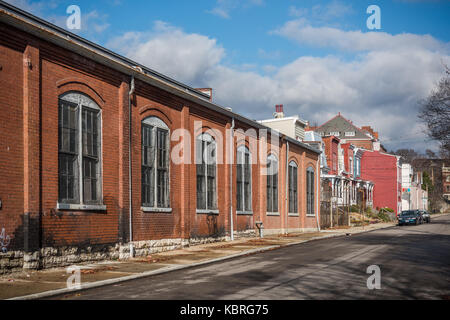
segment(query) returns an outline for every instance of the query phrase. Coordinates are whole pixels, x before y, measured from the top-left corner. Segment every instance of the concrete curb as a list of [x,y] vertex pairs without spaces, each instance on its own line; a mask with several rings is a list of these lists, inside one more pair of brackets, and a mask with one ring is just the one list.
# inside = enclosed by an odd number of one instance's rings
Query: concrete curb
[[[196,267],[223,261],[240,257],[247,255],[259,253],[300,244],[311,241],[346,236],[347,233],[342,233],[340,234],[334,234],[314,237],[310,239],[293,242],[285,244],[269,246],[265,247],[248,250],[243,252],[231,255],[191,264],[165,267],[160,269],[145,272],[133,275],[111,279],[82,284],[79,288],[75,288],[71,289],[67,288],[58,289],[29,295],[5,299],[8,300],[29,300],[40,299],[68,293],[73,293],[85,290],[132,280],[138,279],[160,274]],[[394,225],[371,229],[373,230],[361,230],[354,232],[348,232],[351,234],[363,233],[396,226]]]

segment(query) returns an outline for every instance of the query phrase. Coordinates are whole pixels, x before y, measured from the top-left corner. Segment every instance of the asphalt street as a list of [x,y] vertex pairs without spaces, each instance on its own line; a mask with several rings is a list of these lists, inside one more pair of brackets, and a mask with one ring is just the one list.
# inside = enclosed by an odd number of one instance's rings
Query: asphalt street
[[[189,299],[215,300],[222,299],[238,300],[330,299],[449,299],[450,293],[450,215],[432,218],[432,223],[415,226],[394,227],[348,236],[318,240],[240,258],[121,283],[51,298],[56,299]],[[372,274],[367,274],[367,268],[372,265],[380,267],[380,289],[368,289],[367,280]]]

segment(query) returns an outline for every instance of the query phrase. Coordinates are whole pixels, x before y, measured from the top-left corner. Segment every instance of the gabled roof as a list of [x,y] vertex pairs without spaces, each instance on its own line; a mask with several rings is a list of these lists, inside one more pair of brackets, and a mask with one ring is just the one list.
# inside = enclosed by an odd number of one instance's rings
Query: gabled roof
[[343,117],[340,113],[334,117],[318,127],[315,131],[319,132],[323,132],[328,135],[331,132],[336,132],[338,131],[343,133],[351,131],[355,131],[355,136],[350,137],[350,139],[362,139],[373,140],[368,134],[358,127],[356,126],[349,120]]

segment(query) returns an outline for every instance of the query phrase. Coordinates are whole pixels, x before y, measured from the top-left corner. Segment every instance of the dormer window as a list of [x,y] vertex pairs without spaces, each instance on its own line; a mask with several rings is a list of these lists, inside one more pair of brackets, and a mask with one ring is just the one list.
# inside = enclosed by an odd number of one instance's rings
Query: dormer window
[[338,137],[340,134],[340,132],[330,132],[330,136],[331,135]]
[[353,131],[349,132],[345,132],[345,136],[351,137],[350,136],[352,137],[355,136],[355,132]]

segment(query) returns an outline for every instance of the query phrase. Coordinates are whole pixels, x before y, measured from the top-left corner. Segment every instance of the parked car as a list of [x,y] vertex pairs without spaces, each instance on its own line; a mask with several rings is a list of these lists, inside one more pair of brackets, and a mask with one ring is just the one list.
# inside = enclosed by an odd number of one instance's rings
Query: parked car
[[430,212],[429,214],[427,211],[423,210],[421,210],[422,215],[423,219],[424,222],[429,223],[431,222]]
[[423,223],[423,217],[419,210],[405,210],[407,211],[402,211],[400,215],[398,217],[398,225],[400,226],[404,225],[413,224],[417,225]]

